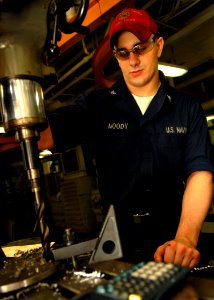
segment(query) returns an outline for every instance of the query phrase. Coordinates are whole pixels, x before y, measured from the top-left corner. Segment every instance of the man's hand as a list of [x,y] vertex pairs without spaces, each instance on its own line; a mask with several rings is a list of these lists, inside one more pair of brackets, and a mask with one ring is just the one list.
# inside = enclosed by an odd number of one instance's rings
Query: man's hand
[[207,171],[195,171],[188,176],[182,202],[182,210],[179,225],[174,239],[165,243],[158,247],[154,255],[154,260],[158,262],[162,262],[178,264],[183,266],[194,267],[200,262],[200,253],[196,248],[203,223],[207,215],[213,199],[213,176],[211,172]]
[[159,262],[172,263],[188,267],[194,267],[199,263],[200,259],[200,254],[199,252],[194,246],[187,242],[181,241],[171,240],[162,245],[158,247],[154,255],[154,261]]

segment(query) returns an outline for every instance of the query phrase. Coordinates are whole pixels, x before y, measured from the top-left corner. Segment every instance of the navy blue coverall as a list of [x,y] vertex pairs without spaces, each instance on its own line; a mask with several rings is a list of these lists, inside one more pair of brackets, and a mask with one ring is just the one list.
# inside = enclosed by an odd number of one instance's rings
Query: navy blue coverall
[[147,260],[152,259],[157,246],[175,237],[181,211],[182,197],[186,179],[191,172],[203,170],[214,172],[213,165],[211,161],[211,147],[205,114],[198,101],[189,96],[177,91],[169,86],[164,76],[160,72],[161,86],[143,116],[133,97],[127,88],[122,78],[110,88],[95,91],[88,95],[83,95],[70,106],[63,107],[48,115],[57,151],[62,150],[86,140],[90,140],[94,147],[99,183],[99,188],[104,205],[114,204],[125,258],[131,257],[137,253],[141,253],[140,260]]

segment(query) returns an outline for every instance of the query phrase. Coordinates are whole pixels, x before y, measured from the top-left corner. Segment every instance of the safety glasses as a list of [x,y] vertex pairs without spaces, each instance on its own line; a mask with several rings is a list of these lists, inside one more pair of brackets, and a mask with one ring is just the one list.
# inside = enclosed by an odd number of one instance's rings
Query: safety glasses
[[130,50],[123,48],[117,48],[115,47],[113,51],[114,56],[119,60],[125,60],[129,59],[131,51],[134,55],[139,56],[144,55],[153,49],[155,41],[158,36],[156,33],[153,37],[144,42],[140,42],[138,43]]

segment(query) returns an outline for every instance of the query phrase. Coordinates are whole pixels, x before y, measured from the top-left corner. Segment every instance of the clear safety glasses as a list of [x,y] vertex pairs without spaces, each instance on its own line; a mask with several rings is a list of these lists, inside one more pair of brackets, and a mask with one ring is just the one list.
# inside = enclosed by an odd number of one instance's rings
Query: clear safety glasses
[[131,51],[134,55],[139,56],[144,55],[153,49],[156,38],[157,40],[158,35],[156,33],[153,37],[144,42],[140,42],[138,43],[130,50],[123,48],[117,48],[115,47],[113,51],[114,56],[119,60],[125,60],[129,59]]

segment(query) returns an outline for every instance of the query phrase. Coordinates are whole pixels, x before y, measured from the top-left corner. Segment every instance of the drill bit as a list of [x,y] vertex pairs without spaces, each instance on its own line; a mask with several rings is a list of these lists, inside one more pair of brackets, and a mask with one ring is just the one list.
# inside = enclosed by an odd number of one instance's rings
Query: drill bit
[[[33,191],[35,197],[36,221],[34,228],[34,233],[39,225],[40,229],[41,235],[41,242],[43,249],[45,258],[50,258],[50,249],[49,232],[49,228],[46,222],[45,221],[45,204],[43,199],[40,195],[41,188],[38,180],[36,179],[32,180],[31,178],[31,185],[32,193]],[[34,170],[29,170],[33,173]]]
[[43,249],[45,259],[50,259],[50,249],[49,232],[49,228],[45,221],[45,207],[44,194],[42,193],[41,174],[41,164],[39,159],[38,146],[37,142],[39,138],[39,133],[33,129],[27,128],[20,128],[22,129],[16,132],[16,139],[20,142],[25,168],[27,175],[29,181],[31,185],[31,189],[34,195],[36,215],[36,228],[39,224],[41,236],[41,242]]

